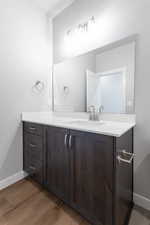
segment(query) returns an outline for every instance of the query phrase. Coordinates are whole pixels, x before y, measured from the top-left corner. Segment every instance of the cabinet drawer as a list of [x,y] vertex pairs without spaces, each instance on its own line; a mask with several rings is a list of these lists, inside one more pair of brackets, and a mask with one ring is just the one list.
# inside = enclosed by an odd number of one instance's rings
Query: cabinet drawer
[[41,137],[34,135],[26,133],[24,135],[24,151],[27,151],[30,157],[30,160],[35,159],[37,161],[42,161],[43,159],[43,141],[42,137]]
[[41,184],[43,184],[43,174],[44,176],[43,162],[38,159],[37,158],[37,154],[36,157],[32,157],[34,156],[27,150],[25,151],[24,152],[24,163],[23,165],[24,171],[28,173],[28,175],[29,175],[36,181]]
[[29,168],[28,172],[31,177],[33,177],[34,180],[41,184],[43,183],[43,168],[42,163],[39,162],[34,159],[33,161],[33,158],[30,162]]
[[24,131],[30,133],[30,134],[34,134],[39,136],[43,136],[43,126],[38,124],[32,123],[24,122]]
[[26,133],[24,134],[25,142],[25,146],[29,148],[30,149],[41,149],[42,151],[43,143],[43,138],[38,136]]

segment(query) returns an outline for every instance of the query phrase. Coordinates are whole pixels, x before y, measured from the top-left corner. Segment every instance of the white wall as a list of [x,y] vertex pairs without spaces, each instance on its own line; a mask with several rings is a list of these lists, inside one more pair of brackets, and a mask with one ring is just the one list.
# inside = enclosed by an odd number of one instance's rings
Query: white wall
[[[135,183],[134,188],[136,193],[150,199],[150,125],[150,102],[148,98],[150,94],[150,67],[149,63],[150,55],[150,15],[149,11],[150,7],[150,0],[141,0],[143,1],[135,0],[134,1],[128,0],[124,1],[120,0],[112,1],[114,0],[76,0],[69,8],[64,10],[61,14],[54,19],[54,61],[58,62],[66,58],[66,50],[64,47],[64,35],[68,29],[83,20],[83,21],[94,15],[99,22],[97,29],[97,33],[93,35],[89,41],[89,43],[86,47],[91,49],[105,45],[121,39],[130,35],[137,33],[138,35],[136,55],[136,76],[135,81],[136,87],[136,91],[135,95],[136,103],[137,125],[135,129],[135,141],[134,146],[136,155],[135,166]],[[86,51],[84,50],[80,44],[80,52]]]
[[93,71],[88,70],[86,71],[87,79],[86,83],[87,85],[86,90],[87,106],[87,111],[88,111],[90,106],[94,105],[96,109],[97,107],[99,108],[102,104],[101,99],[102,101],[101,96],[100,88],[101,83],[100,80],[100,76],[93,72]]
[[[21,120],[21,112],[26,111],[43,111],[48,110],[49,83],[50,65],[50,55],[48,26],[48,22],[43,12],[36,9],[31,3],[31,1],[25,0],[1,0],[0,3],[0,101],[1,105],[0,110],[0,180],[8,177],[22,170],[22,132],[20,118]],[[45,90],[40,94],[36,94],[32,92],[32,87],[36,80],[42,80],[45,84]]]

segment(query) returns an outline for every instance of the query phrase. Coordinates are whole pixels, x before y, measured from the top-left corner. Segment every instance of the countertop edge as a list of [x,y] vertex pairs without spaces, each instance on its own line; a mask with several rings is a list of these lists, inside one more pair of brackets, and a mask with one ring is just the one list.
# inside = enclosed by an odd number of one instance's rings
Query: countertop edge
[[131,123],[131,124],[128,129],[124,130],[126,131],[120,132],[119,134],[109,133],[111,132],[106,132],[96,131],[84,128],[79,127],[79,128],[74,126],[62,124],[50,123],[42,122],[31,119],[25,119],[23,117],[21,121],[23,122],[27,122],[43,125],[57,127],[69,129],[74,130],[81,131],[85,132],[98,134],[101,135],[109,136],[118,138],[125,134],[127,132],[131,129],[135,127],[136,125],[136,123]]

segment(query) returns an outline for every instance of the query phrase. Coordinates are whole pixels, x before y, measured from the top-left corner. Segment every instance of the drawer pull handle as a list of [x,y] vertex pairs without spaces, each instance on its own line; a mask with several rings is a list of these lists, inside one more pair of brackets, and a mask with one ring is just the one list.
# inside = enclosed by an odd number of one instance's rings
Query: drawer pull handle
[[64,144],[66,148],[67,146],[67,144],[68,134],[66,134],[64,140]]
[[31,149],[32,148],[36,148],[36,145],[32,144],[30,144]]
[[122,162],[129,164],[131,164],[135,156],[135,154],[134,153],[130,153],[125,150],[121,150],[123,151],[120,151],[119,156],[118,154],[117,158],[120,164]]
[[36,129],[35,127],[30,127],[29,129],[33,131],[37,130]]
[[34,171],[37,169],[33,166],[30,166],[30,169]]
[[69,147],[71,150],[72,146],[72,135],[70,135],[69,140]]

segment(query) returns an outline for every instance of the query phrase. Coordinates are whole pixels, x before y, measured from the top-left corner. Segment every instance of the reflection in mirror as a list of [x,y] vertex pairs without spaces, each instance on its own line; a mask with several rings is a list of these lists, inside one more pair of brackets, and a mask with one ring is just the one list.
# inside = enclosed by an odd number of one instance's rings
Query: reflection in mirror
[[135,43],[133,40],[132,42],[122,45],[115,47],[108,48],[107,50],[97,49],[85,54],[65,61],[54,65],[54,84],[53,82],[54,90],[54,111],[70,111],[83,112],[88,111],[90,106],[93,105],[98,110],[101,106],[104,112],[115,113],[134,113],[134,82],[135,60]]
[[91,105],[94,105],[96,109],[97,108],[101,106],[102,106],[104,112],[121,113],[126,113],[126,106],[125,95],[126,97],[125,88],[125,81],[126,69],[122,68],[123,69],[118,69],[110,71],[106,71],[102,73],[95,73],[91,71],[87,70],[87,112]]

